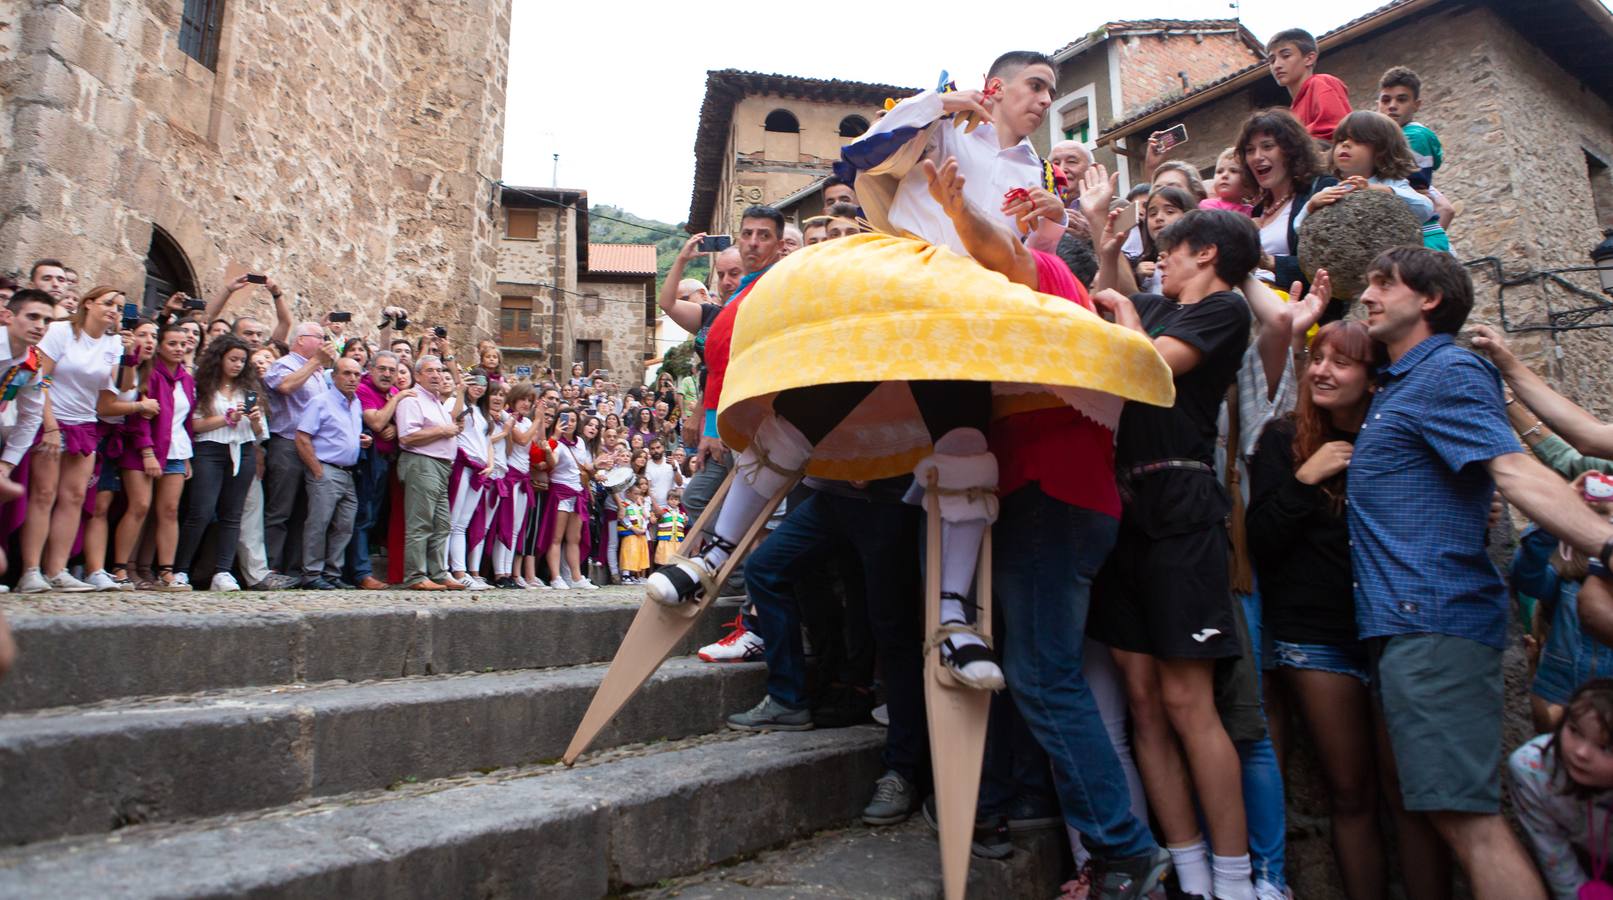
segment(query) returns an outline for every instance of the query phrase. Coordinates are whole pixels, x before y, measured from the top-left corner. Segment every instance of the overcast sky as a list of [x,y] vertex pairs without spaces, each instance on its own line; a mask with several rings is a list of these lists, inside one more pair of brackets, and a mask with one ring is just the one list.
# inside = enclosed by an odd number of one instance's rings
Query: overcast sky
[[[1141,0],[1121,5],[1080,2],[1019,6],[1013,15],[993,15],[1007,7],[991,3],[854,3],[855,14],[835,13],[848,7],[802,3],[747,4],[642,2],[638,0],[514,0],[510,51],[503,178],[507,184],[551,186],[555,153],[559,153],[558,185],[587,190],[591,202],[615,205],[642,216],[679,224],[687,218],[694,165],[693,146],[707,70],[723,68],[913,86],[931,86],[944,68],[962,85],[977,83],[995,55],[1011,48],[1053,51],[1114,18],[1225,18],[1235,12],[1227,0]],[[1382,4],[1382,0],[1335,0],[1329,3],[1294,4],[1285,0],[1243,0],[1242,21],[1262,40],[1281,29],[1298,25],[1318,35]],[[1062,27],[1055,20],[1059,8],[1072,10]],[[928,16],[913,15],[914,7],[935,11]]]

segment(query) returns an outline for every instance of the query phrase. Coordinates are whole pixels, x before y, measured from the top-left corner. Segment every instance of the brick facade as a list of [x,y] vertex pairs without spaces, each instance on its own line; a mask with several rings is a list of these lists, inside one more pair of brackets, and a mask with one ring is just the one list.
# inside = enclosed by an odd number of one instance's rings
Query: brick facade
[[[501,162],[510,0],[452,0],[424,6],[393,1],[341,6],[297,0],[273,4],[225,4],[215,71],[179,50],[180,3],[46,2],[42,0],[0,0],[0,98],[0,269],[18,269],[37,256],[59,256],[82,272],[84,288],[103,282],[140,296],[154,229],[177,245],[194,292],[209,293],[240,270],[270,272],[293,296],[296,315],[310,318],[332,308],[352,310],[365,321],[386,302],[409,307],[418,321],[442,320],[477,336],[489,333],[496,234],[488,213]],[[268,314],[266,292],[256,291],[230,312]]]

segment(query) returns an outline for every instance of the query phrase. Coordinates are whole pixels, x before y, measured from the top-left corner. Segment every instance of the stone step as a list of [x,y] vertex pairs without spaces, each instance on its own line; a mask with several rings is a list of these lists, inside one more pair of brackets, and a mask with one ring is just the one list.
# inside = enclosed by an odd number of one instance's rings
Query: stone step
[[[874,829],[856,825],[829,830],[745,860],[628,893],[630,900],[704,900],[810,898],[877,898],[884,900],[933,900],[944,897],[937,838],[917,815],[901,825]],[[972,858],[967,889],[969,900],[1011,900],[1056,897],[1071,864],[1063,828],[1014,835],[1014,855],[1004,860]]]
[[256,815],[223,817],[171,826],[138,826],[110,835],[59,841],[0,851],[0,897],[201,897],[205,896],[435,898],[452,896],[594,898],[694,872],[853,820],[879,774],[883,729],[864,726],[831,731],[713,736],[658,747],[589,756],[575,770],[543,765],[502,777],[499,773],[299,804]]
[[[0,844],[24,843],[64,835],[97,833],[140,822],[163,822],[278,806],[303,799],[559,758],[607,667],[593,666],[401,679],[381,682],[239,689],[180,697],[131,700],[0,717],[0,791],[6,813],[0,816]],[[765,667],[760,664],[708,664],[685,658],[668,661],[595,743],[596,748],[695,735],[722,729],[724,715],[752,706],[764,693]]]
[[[0,713],[89,703],[113,698],[186,693],[227,688],[577,665],[610,660],[643,598],[642,588],[616,587],[593,591],[495,591],[446,595],[415,592],[135,593],[0,595],[0,610],[11,622],[20,651],[16,668],[0,685]],[[716,609],[707,612],[674,655],[686,655],[721,636],[734,610]]]

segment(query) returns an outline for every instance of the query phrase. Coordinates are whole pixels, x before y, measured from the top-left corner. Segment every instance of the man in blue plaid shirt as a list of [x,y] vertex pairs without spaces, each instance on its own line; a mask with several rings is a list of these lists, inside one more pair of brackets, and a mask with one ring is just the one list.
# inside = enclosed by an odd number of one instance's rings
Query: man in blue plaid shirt
[[1509,603],[1504,583],[1485,553],[1488,512],[1495,487],[1540,526],[1596,556],[1613,536],[1613,525],[1590,512],[1565,482],[1524,452],[1505,416],[1500,376],[1492,364],[1453,342],[1474,304],[1471,282],[1463,266],[1448,254],[1411,246],[1388,251],[1375,260],[1362,301],[1371,335],[1386,345],[1390,358],[1350,459],[1347,498],[1358,627],[1370,650],[1377,693],[1405,807],[1425,814],[1462,864],[1478,898],[1544,898],[1544,889],[1527,854],[1499,815],[1503,690],[1501,667]]

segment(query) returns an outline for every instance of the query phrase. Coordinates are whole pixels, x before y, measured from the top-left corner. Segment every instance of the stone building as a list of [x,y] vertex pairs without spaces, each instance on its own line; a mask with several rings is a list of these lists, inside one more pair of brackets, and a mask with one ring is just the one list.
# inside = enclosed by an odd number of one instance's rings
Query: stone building
[[1125,158],[1109,147],[1099,147],[1097,141],[1102,131],[1145,107],[1183,95],[1196,88],[1242,70],[1264,57],[1261,43],[1237,20],[1143,20],[1109,22],[1051,54],[1058,67],[1056,97],[1040,132],[1032,136],[1033,143],[1045,157],[1053,144],[1065,140],[1080,140],[1094,155],[1095,161],[1120,172],[1123,186],[1132,180]]
[[495,219],[502,230],[497,250],[497,334],[506,369],[518,373],[522,365],[536,370],[552,364],[563,369],[581,361],[587,370],[604,369],[619,383],[636,383],[643,378],[645,360],[653,355],[652,332],[656,310],[655,285],[658,259],[654,245],[589,244],[587,192],[582,190],[504,185]]
[[[1613,417],[1613,343],[1604,330],[1561,329],[1570,324],[1613,324],[1613,310],[1577,314],[1606,304],[1589,272],[1561,276],[1591,293],[1577,293],[1539,276],[1543,270],[1590,266],[1589,254],[1613,221],[1613,15],[1600,3],[1571,0],[1536,0],[1530,3],[1397,0],[1319,37],[1319,70],[1342,78],[1357,109],[1375,109],[1379,77],[1393,65],[1409,65],[1422,77],[1422,108],[1417,118],[1439,134],[1445,157],[1434,184],[1465,209],[1448,230],[1455,253],[1464,260],[1494,259],[1511,282],[1503,294],[1492,263],[1472,265],[1479,300],[1472,321],[1504,325],[1522,354],[1570,396],[1607,418]],[[1125,145],[1135,172],[1147,133],[1185,122],[1192,140],[1174,154],[1211,173],[1216,155],[1235,140],[1242,122],[1252,110],[1289,101],[1263,65],[1257,64],[1180,98],[1170,98],[1108,128],[1098,140],[1103,146]]]
[[[270,4],[209,0],[147,2],[0,0],[0,142],[0,270],[17,270],[38,256],[58,256],[83,272],[85,284],[109,283],[151,303],[169,290],[208,295],[240,271],[271,273],[292,295],[300,318],[344,308],[367,320],[385,302],[410,307],[418,321],[439,320],[469,333],[487,334],[492,326],[496,232],[490,215],[501,164],[510,0],[451,0],[425,5],[392,1],[345,5],[292,0]],[[232,312],[267,311],[267,294],[256,290]]]
[[737,214],[749,205],[784,203],[806,215],[821,213],[821,200],[804,207],[801,202],[830,174],[843,146],[864,132],[882,109],[886,98],[900,99],[918,92],[914,89],[889,85],[723,70],[709,72],[695,144],[696,168],[687,228],[692,232],[729,233],[737,224]]

